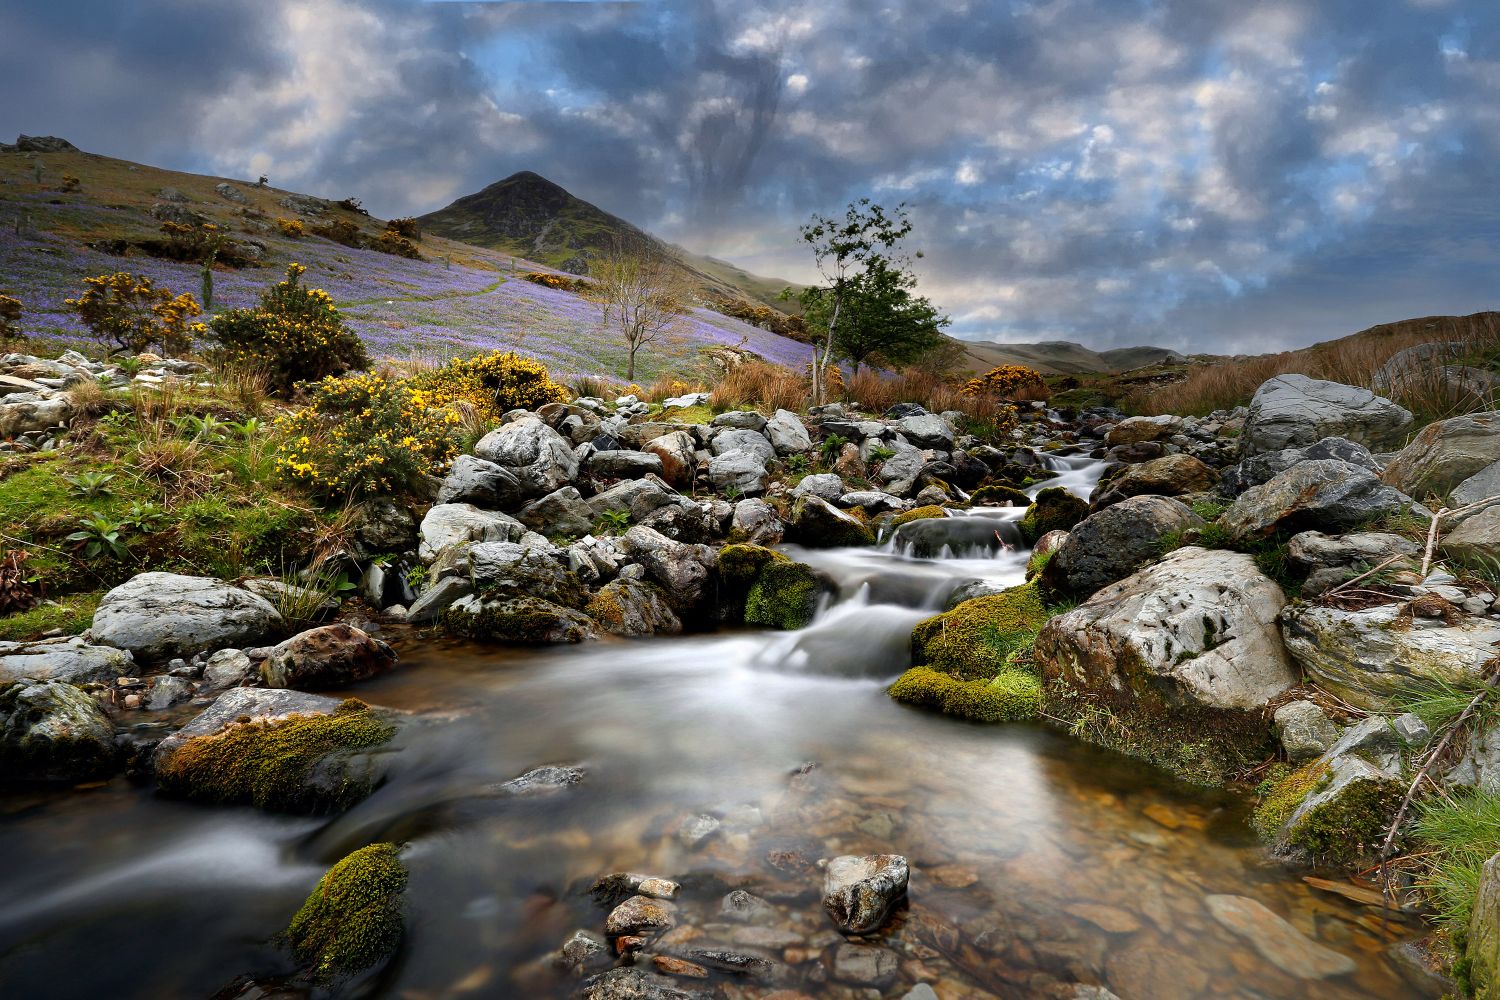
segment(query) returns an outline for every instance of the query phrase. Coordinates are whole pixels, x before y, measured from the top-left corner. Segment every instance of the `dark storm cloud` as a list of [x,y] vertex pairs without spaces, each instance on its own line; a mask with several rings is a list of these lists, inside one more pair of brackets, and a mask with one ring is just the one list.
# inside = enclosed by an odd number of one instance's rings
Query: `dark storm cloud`
[[1297,345],[1400,316],[1492,306],[1500,125],[1500,11],[1488,0],[1263,0],[1033,0],[1006,5],[964,0],[887,0],[882,4],[668,0],[651,3],[421,3],[414,0],[263,0],[212,4],[144,0],[0,9],[0,129],[59,132],[96,151],[248,176],[267,170],[280,186],[360,197],[384,215],[425,211],[519,169],[535,169],[607,208],[697,248],[796,279],[810,274],[794,236],[797,221],[861,195],[909,202],[917,221],[924,289],[954,317],[956,333],[1005,339],[1075,338],[1100,346],[1128,343]]

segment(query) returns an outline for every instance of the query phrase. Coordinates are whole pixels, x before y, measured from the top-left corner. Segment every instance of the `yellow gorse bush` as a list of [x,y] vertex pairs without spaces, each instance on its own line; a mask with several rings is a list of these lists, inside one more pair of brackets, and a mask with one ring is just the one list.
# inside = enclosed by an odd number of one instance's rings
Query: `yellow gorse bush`
[[96,340],[113,351],[141,352],[153,346],[168,355],[184,353],[191,348],[193,338],[206,331],[204,325],[188,322],[202,312],[197,300],[189,293],[174,295],[169,289],[156,287],[150,277],[125,272],[84,278],[85,291],[77,298],[66,299],[64,304],[74,311],[93,333]]
[[992,369],[981,377],[968,380],[963,389],[964,394],[970,396],[992,395],[1001,397],[1014,395],[1020,392],[1045,390],[1045,381],[1040,373],[1026,366],[1020,365],[1006,365]]
[[276,420],[280,439],[275,467],[283,477],[327,498],[358,497],[399,492],[412,486],[422,475],[441,475],[465,443],[465,420],[458,404],[440,400],[408,379],[391,380],[374,374],[363,373],[342,377],[326,377],[311,388],[309,404]]
[[295,239],[299,239],[306,235],[306,229],[304,223],[297,219],[277,218],[276,223],[282,235]]
[[534,410],[547,403],[567,401],[570,394],[565,387],[552,380],[545,366],[538,362],[515,354],[498,351],[465,359],[456,358],[440,368],[413,376],[412,384],[441,403],[462,402],[469,404],[480,417],[492,421],[511,409],[521,408]]
[[581,279],[558,274],[542,272],[527,272],[520,275],[524,280],[547,287],[577,293],[583,293],[591,287],[589,283]]

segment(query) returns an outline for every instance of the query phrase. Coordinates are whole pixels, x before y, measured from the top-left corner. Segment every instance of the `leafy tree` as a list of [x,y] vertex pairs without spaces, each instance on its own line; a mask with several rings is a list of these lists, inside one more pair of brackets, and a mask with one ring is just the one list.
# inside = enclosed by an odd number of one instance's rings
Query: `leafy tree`
[[[878,258],[850,278],[843,297],[839,321],[832,333],[833,356],[853,362],[855,371],[872,360],[897,365],[914,362],[945,342],[940,330],[950,322],[926,298],[914,295],[915,276]],[[799,297],[803,305],[806,325],[826,341],[836,302],[830,289],[816,286],[804,290]]]
[[627,381],[634,383],[638,350],[673,333],[685,308],[687,291],[672,264],[663,253],[645,242],[616,239],[602,256],[590,263],[590,277],[594,280],[585,293],[599,304],[604,324],[619,332],[627,347]]
[[813,368],[813,403],[824,402],[827,368],[835,356],[849,301],[868,273],[871,294],[883,279],[877,276],[882,271],[909,276],[909,258],[898,249],[901,242],[913,228],[904,205],[898,205],[890,213],[866,197],[849,204],[843,219],[814,215],[801,228],[801,238],[811,248],[817,268],[826,282],[821,294],[826,300],[827,317],[822,341]]

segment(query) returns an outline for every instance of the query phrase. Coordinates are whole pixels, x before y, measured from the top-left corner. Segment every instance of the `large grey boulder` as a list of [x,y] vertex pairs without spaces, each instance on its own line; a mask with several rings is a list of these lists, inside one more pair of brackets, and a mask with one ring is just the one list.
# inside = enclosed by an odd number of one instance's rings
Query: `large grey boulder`
[[0,398],[0,439],[10,439],[26,433],[42,431],[65,424],[71,419],[73,408],[67,397],[49,393],[38,392],[12,393]]
[[710,443],[711,452],[716,456],[721,456],[733,451],[740,450],[751,452],[764,462],[768,462],[776,457],[775,449],[764,435],[754,430],[730,428],[716,431]]
[[899,855],[872,855],[868,856],[839,856],[828,861],[824,873],[823,906],[833,922],[844,932],[861,935],[874,933],[884,924],[891,910],[906,894],[909,878],[909,866],[906,858]]
[[108,775],[115,765],[114,728],[96,700],[80,688],[60,681],[26,681],[7,684],[0,682],[0,775],[16,781],[73,781]]
[[1404,510],[1409,499],[1365,469],[1335,459],[1303,461],[1259,486],[1248,489],[1221,516],[1218,523],[1238,540],[1313,529],[1339,531],[1356,528],[1377,518]]
[[571,536],[581,536],[592,530],[597,517],[592,506],[575,487],[566,486],[528,504],[517,513],[516,518],[528,528],[548,537]]
[[1434,422],[1421,430],[1412,441],[1389,462],[1383,475],[1386,482],[1419,499],[1429,494],[1445,495],[1471,477],[1500,461],[1500,411],[1488,411],[1460,416]]
[[440,488],[436,501],[439,505],[468,504],[491,510],[513,508],[523,502],[525,490],[517,476],[499,465],[473,455],[460,455],[453,463]]
[[442,621],[450,631],[474,640],[489,643],[539,645],[574,644],[597,638],[595,622],[585,614],[542,598],[529,596],[489,597],[473,595],[458,599],[443,613]]
[[109,682],[135,672],[135,662],[130,652],[109,646],[91,645],[79,636],[24,642],[0,642],[0,683],[27,678],[40,681],[59,681],[70,684]]
[[842,477],[835,473],[806,475],[791,491],[791,496],[796,497],[807,495],[815,496],[830,503],[838,503],[845,492],[845,487]]
[[716,488],[727,492],[731,490],[741,495],[756,496],[765,491],[769,474],[762,454],[746,449],[734,449],[715,456],[709,463],[709,480]]
[[1330,535],[1317,531],[1305,531],[1293,536],[1288,543],[1287,556],[1290,563],[1307,575],[1302,591],[1304,597],[1314,597],[1341,583],[1394,558],[1396,562],[1388,564],[1392,569],[1416,568],[1420,561],[1421,547],[1403,536],[1384,532],[1359,532],[1340,535]]
[[1335,459],[1364,468],[1378,475],[1383,470],[1368,448],[1361,444],[1337,437],[1328,437],[1308,446],[1261,453],[1244,458],[1240,463],[1225,470],[1221,477],[1221,485],[1228,495],[1236,496],[1253,486],[1261,485],[1303,461],[1323,459]]
[[660,455],[639,451],[614,450],[595,452],[586,463],[587,471],[593,476],[605,479],[638,479],[648,475],[662,476],[664,471],[664,464]]
[[1086,517],[1075,526],[1044,568],[1041,580],[1044,587],[1058,594],[1088,595],[1115,581],[1123,579],[1160,555],[1167,537],[1191,529],[1201,529],[1206,523],[1188,507],[1175,499],[1150,496],[1139,496],[1126,499]]
[[895,429],[912,444],[919,448],[948,451],[952,449],[956,438],[956,430],[949,421],[940,416],[932,414],[920,414],[906,417],[896,422]]
[[622,547],[645,568],[647,576],[662,587],[675,607],[679,609],[696,607],[709,595],[717,564],[717,552],[708,546],[677,542],[648,527],[636,525],[622,537]]
[[201,651],[258,645],[283,623],[280,613],[267,600],[247,590],[214,579],[159,572],[143,573],[108,592],[98,605],[90,631],[93,642],[130,651],[139,661],[152,662],[193,655]]
[[1412,414],[1395,403],[1366,389],[1315,379],[1299,374],[1287,374],[1274,377],[1260,386],[1251,401],[1241,439],[1243,454],[1251,455],[1308,445],[1330,436],[1338,436],[1372,447],[1380,447],[1399,442],[1401,436],[1412,421]]
[[446,551],[468,542],[519,541],[525,534],[528,528],[517,519],[506,514],[483,510],[469,503],[435,504],[425,516],[419,528],[419,558],[430,564]]
[[778,454],[783,456],[808,452],[812,447],[812,441],[808,431],[797,414],[785,409],[778,409],[763,429]]
[[1187,454],[1174,454],[1128,466],[1119,475],[1102,484],[1093,496],[1091,505],[1098,510],[1129,497],[1147,495],[1172,497],[1204,492],[1213,489],[1218,478],[1214,471],[1199,459]]
[[1182,417],[1170,415],[1128,417],[1118,422],[1106,432],[1105,443],[1114,447],[1168,439],[1184,431],[1186,423]]
[[729,411],[714,416],[710,425],[715,428],[746,429],[757,432],[765,431],[768,421],[764,416],[754,411]]
[[1259,715],[1265,705],[1295,683],[1296,677],[1280,636],[1277,617],[1287,602],[1279,587],[1257,569],[1253,558],[1244,554],[1189,547],[1176,550],[1163,560],[1101,590],[1080,606],[1050,620],[1037,639],[1034,652],[1048,680],[1059,680],[1079,690],[1099,693],[1115,703],[1149,700],[1164,711],[1186,706]]
[[1283,617],[1283,632],[1287,649],[1305,671],[1319,685],[1358,707],[1373,710],[1388,709],[1391,697],[1441,684],[1470,687],[1481,678],[1484,664],[1491,659],[1500,640],[1500,623],[1480,618],[1465,618],[1453,625],[1415,617],[1407,626],[1401,607],[1391,603],[1359,611],[1319,606],[1290,606]]
[[514,420],[487,434],[475,445],[474,455],[504,468],[518,479],[525,497],[543,496],[569,484],[577,475],[577,460],[570,442],[538,417],[527,415]]
[[594,496],[589,502],[593,516],[596,520],[607,513],[622,513],[628,515],[631,522],[639,522],[665,507],[690,505],[692,501],[652,475],[642,479],[624,481]]
[[563,552],[509,542],[485,542],[472,545],[467,552],[468,579],[475,592],[491,596],[535,597],[571,607],[577,606],[583,599],[583,589],[577,578],[567,569]]

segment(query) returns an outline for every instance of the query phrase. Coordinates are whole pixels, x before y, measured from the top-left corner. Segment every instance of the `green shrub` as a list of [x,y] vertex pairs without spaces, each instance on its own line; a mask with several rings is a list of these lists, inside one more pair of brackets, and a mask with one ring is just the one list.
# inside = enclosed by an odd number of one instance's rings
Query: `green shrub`
[[952,610],[919,623],[912,632],[913,660],[968,679],[988,679],[1001,670],[1014,665],[1018,657],[1028,652],[1035,637],[1050,616],[1036,583],[1029,583],[1000,594],[984,596],[965,601]]
[[404,926],[402,907],[408,876],[395,844],[379,843],[360,849],[341,860],[326,873],[289,924],[284,937],[299,960],[310,966],[315,978],[324,981],[350,976],[370,968],[392,955],[401,941]]
[[441,474],[466,443],[464,419],[454,407],[439,403],[406,380],[389,381],[376,375],[360,374],[342,378],[328,377],[313,387],[308,405],[276,421],[281,438],[275,466],[284,477],[330,499],[396,493],[411,487],[421,476]]
[[272,391],[287,393],[298,383],[369,367],[370,361],[361,338],[344,326],[341,315],[326,292],[301,286],[298,281],[307,269],[295,263],[288,266],[285,279],[267,290],[256,308],[228,310],[212,319],[210,329],[217,345],[215,353],[227,363],[263,372]]
[[1088,504],[1061,487],[1051,487],[1040,491],[1019,523],[1019,528],[1028,543],[1033,544],[1044,535],[1053,530],[1070,530],[1089,513]]

